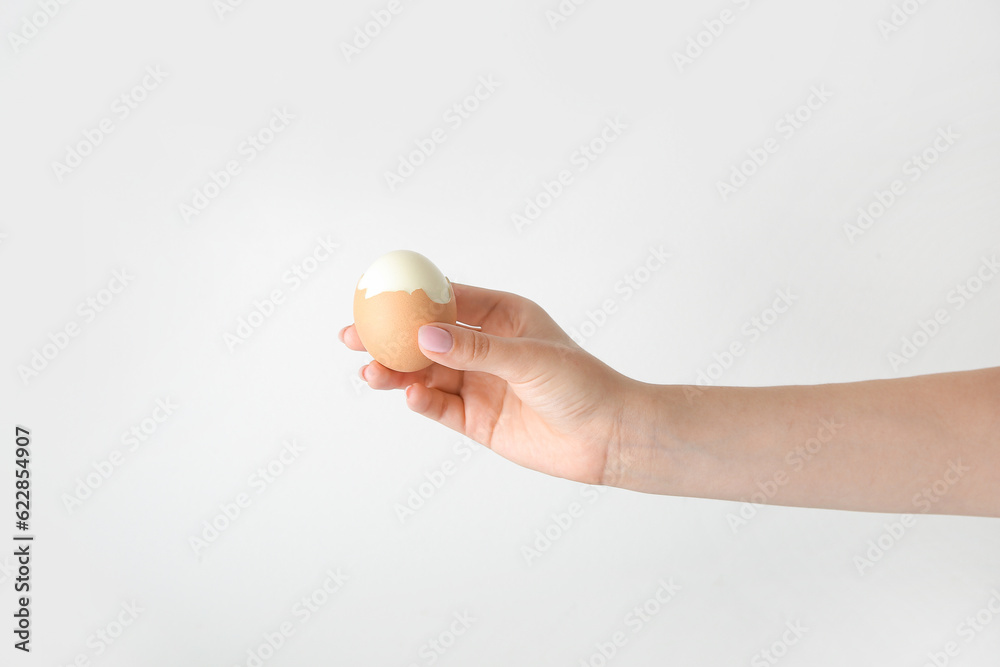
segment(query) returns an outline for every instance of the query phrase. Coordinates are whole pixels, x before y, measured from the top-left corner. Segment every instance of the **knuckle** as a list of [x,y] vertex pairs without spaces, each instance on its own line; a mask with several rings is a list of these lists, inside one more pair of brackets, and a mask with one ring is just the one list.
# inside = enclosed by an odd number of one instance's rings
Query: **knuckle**
[[445,402],[442,396],[432,392],[430,404],[428,410],[428,415],[432,417],[436,421],[440,421],[443,419],[445,412]]
[[478,364],[484,363],[488,360],[491,346],[490,340],[487,335],[475,332],[472,338],[472,347],[470,353],[470,359],[473,363]]

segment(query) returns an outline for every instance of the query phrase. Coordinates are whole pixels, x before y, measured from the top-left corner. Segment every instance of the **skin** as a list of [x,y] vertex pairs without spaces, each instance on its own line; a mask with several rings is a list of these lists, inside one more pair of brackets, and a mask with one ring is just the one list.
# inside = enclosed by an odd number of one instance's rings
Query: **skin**
[[[459,325],[434,324],[453,336],[449,352],[433,352],[424,347],[425,326],[421,328],[421,349],[435,363],[419,372],[399,373],[373,361],[361,368],[361,376],[376,390],[404,389],[408,408],[463,434],[515,463],[556,477],[650,493],[806,507],[880,512],[952,514],[1000,517],[1000,368],[836,384],[766,387],[698,387],[644,383],[624,376],[578,346],[539,305],[519,295],[454,283]],[[364,351],[352,324],[341,330],[339,339],[352,350]]]

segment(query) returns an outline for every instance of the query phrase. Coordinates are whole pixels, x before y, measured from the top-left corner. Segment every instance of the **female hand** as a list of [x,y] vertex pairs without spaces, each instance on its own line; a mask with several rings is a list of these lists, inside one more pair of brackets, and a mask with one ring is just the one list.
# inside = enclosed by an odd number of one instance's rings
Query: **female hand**
[[[515,294],[453,283],[460,325],[437,324],[420,327],[418,339],[422,352],[435,363],[419,372],[396,372],[374,360],[361,368],[361,375],[374,390],[405,389],[407,407],[488,447],[515,463],[544,473],[590,484],[607,483],[619,468],[621,452],[629,436],[629,396],[641,384],[622,375],[582,349],[536,303]],[[340,331],[340,339],[352,350],[365,351],[353,324]]]

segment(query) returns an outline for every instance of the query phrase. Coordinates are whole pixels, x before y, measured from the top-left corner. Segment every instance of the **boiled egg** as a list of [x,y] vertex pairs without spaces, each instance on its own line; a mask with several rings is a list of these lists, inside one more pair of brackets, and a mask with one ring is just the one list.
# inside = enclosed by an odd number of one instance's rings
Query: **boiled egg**
[[410,372],[425,368],[433,362],[421,353],[416,337],[420,326],[435,322],[456,324],[457,308],[453,287],[447,277],[425,256],[409,250],[396,250],[378,257],[359,279],[355,290],[353,308],[355,328],[362,343],[374,359],[386,367],[397,371]]

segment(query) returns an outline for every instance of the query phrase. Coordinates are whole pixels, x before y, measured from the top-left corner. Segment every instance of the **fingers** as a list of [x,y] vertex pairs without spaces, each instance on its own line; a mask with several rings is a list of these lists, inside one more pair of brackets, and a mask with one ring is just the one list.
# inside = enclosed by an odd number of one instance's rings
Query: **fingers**
[[436,323],[423,326],[418,330],[418,342],[423,353],[438,364],[459,371],[479,371],[489,373],[512,383],[524,383],[535,379],[549,368],[553,359],[549,344],[535,339],[497,336],[449,324]]
[[360,377],[367,382],[372,389],[381,390],[398,389],[418,381],[423,381],[426,374],[426,369],[409,373],[398,372],[388,368],[376,361],[372,361],[360,368],[359,373]]
[[462,378],[462,372],[437,365],[432,365],[422,370],[411,372],[401,372],[390,369],[375,360],[362,367],[359,372],[360,377],[366,381],[372,389],[381,390],[402,389],[414,383],[418,383],[450,393],[457,393],[461,390]]
[[354,324],[352,324],[342,328],[338,334],[338,339],[346,345],[350,349],[357,351],[366,351],[366,350],[358,335]]
[[415,383],[406,388],[406,405],[413,411],[436,421],[460,433],[465,435],[465,408],[463,399],[459,396],[436,389],[427,387],[419,383]]

